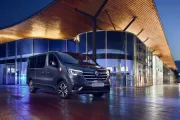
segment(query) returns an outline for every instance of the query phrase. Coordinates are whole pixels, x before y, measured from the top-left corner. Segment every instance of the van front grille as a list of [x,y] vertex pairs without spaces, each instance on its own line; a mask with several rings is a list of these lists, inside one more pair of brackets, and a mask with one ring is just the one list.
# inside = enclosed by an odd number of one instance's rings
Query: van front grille
[[97,72],[99,73],[95,74],[95,72],[83,72],[83,74],[84,78],[88,81],[97,81],[95,80],[100,81],[102,81],[107,80],[107,76],[108,77],[106,73],[106,69],[98,69]]

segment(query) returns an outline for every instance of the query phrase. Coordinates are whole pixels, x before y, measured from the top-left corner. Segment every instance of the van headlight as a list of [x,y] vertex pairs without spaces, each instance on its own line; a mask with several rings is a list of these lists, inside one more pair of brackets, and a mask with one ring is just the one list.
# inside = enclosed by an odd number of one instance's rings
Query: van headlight
[[68,70],[69,74],[76,75],[82,75],[83,72],[81,70],[69,69]]

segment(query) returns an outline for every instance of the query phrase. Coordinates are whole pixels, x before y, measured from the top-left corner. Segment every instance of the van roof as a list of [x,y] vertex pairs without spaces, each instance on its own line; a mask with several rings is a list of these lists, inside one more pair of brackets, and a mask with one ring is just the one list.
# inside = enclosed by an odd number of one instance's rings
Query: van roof
[[49,52],[37,54],[29,57],[30,58],[38,56],[43,55],[50,53],[62,53],[71,54],[78,55],[82,53],[69,52],[65,52],[57,51],[49,51]]
[[60,51],[49,51],[51,52],[47,52],[34,55],[29,57],[29,58],[38,56],[43,55],[50,53],[56,53]]

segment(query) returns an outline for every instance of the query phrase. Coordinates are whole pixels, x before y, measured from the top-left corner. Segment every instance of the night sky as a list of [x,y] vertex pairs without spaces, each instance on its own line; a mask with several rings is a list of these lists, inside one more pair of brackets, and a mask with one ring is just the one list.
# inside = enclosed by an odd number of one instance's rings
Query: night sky
[[175,61],[180,60],[180,0],[155,0],[156,6],[158,10],[161,19],[162,25],[163,23],[164,30],[169,46],[171,50],[171,52]]
[[0,16],[1,14],[0,23],[0,29],[8,27],[20,22],[24,20],[38,12],[47,6],[55,0],[0,0]]

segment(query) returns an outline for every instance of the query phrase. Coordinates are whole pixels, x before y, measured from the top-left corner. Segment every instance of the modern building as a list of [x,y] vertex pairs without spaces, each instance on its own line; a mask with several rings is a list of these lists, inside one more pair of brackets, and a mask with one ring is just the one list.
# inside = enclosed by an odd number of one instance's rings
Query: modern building
[[[86,2],[78,1],[66,1],[56,0],[53,2],[47,3],[46,9],[39,9],[34,16],[30,17],[33,12],[24,18],[14,23],[9,19],[9,25],[3,26],[0,23],[0,28],[5,28],[0,31],[0,84],[15,84],[26,85],[26,77],[27,57],[37,54],[52,51],[64,51],[77,52],[87,54],[97,61],[98,64],[105,67],[111,71],[111,86],[135,86],[137,87],[161,84],[167,84],[174,83],[175,78],[172,71],[177,69],[170,51],[156,7],[153,0],[95,0],[87,0]],[[18,15],[16,21],[19,18]]]
[[[114,86],[145,86],[152,85],[152,53],[137,36],[133,34],[128,32],[118,31],[97,31],[96,35],[97,35],[96,41],[97,40],[96,46],[97,54],[96,59],[97,57],[97,63],[104,67],[105,67],[111,71],[111,84]],[[90,55],[92,55],[92,32],[85,32],[87,33],[82,33],[78,35],[79,37],[79,47],[78,52]]]
[[[157,56],[153,56],[152,52],[147,48],[143,42],[135,35],[133,33],[121,31],[97,31],[96,36],[97,34],[97,46],[96,44],[97,56],[96,54],[98,64],[110,70],[111,72],[111,85],[114,86],[137,86],[137,87],[153,85],[167,83],[173,83],[174,78],[169,75],[174,73],[164,66],[161,60]],[[26,39],[5,43],[0,45],[0,51],[2,51],[0,55],[0,84],[15,84],[26,85],[26,78],[27,58],[33,55],[43,53],[50,51],[75,52],[86,54],[92,57],[92,32],[87,32],[77,35],[78,39],[63,40],[41,39]]]
[[153,57],[153,84],[155,85],[159,85],[163,84],[163,62],[158,58],[160,57],[154,56]]

